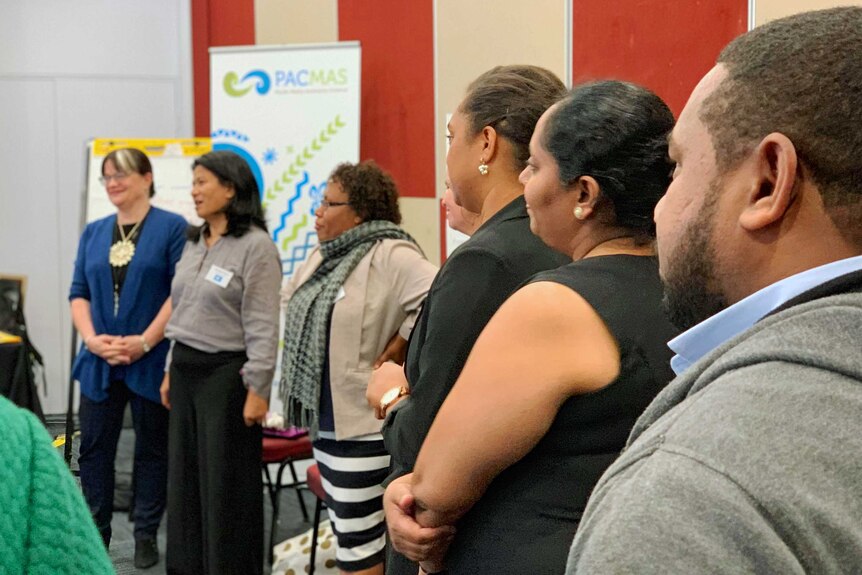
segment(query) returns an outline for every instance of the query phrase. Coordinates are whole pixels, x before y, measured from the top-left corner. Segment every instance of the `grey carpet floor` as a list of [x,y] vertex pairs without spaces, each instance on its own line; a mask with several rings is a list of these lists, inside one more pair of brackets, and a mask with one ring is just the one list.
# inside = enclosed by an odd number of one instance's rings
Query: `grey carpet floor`
[[[158,542],[161,558],[158,564],[150,569],[138,570],[133,566],[134,548],[133,523],[129,521],[128,512],[116,511],[112,521],[112,540],[109,550],[109,555],[119,575],[134,574],[160,575],[165,574],[164,553],[166,542],[166,517],[162,522],[158,536]],[[304,521],[294,490],[284,489],[280,492],[279,507],[279,522],[276,543],[303,532],[311,528],[311,521]],[[132,429],[124,429],[121,434],[115,467],[118,491],[127,490],[130,483],[134,445],[134,433]],[[264,508],[264,540],[268,545],[272,508],[268,494],[265,489],[263,494]],[[308,491],[303,494],[310,519],[313,519],[315,497]],[[77,438],[73,445],[73,455],[72,468],[77,470]],[[60,430],[48,429],[55,436]],[[269,567],[268,563],[265,568],[268,573]],[[264,559],[268,561],[268,554]]]

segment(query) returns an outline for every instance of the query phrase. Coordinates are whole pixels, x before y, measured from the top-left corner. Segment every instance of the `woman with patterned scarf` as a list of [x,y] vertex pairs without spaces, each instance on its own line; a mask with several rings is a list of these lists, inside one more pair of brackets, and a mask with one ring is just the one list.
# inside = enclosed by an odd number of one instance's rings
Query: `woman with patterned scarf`
[[293,424],[309,428],[314,442],[314,451],[327,493],[327,505],[338,542],[337,561],[342,572],[382,575],[385,540],[381,483],[388,473],[389,461],[380,432],[381,424],[367,408],[365,393],[374,368],[386,361],[403,362],[408,337],[438,268],[426,260],[416,242],[397,225],[401,221],[397,190],[391,178],[372,161],[355,164],[341,164],[332,173],[316,213],[316,229],[320,243],[282,291],[282,301],[286,312],[280,393],[284,403],[286,420]]

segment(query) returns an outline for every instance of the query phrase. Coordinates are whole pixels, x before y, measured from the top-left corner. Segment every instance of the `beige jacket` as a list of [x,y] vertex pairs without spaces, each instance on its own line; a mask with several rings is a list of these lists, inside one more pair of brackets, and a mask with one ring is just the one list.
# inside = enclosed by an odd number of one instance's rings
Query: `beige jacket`
[[[347,279],[336,299],[331,322],[329,357],[330,376],[336,435],[338,440],[379,432],[382,424],[375,417],[365,398],[366,389],[370,381],[373,364],[396,331],[407,340],[437,270],[435,265],[427,261],[415,245],[407,241],[387,239],[379,241],[360,262]],[[294,274],[282,290],[282,307],[284,308],[296,289],[309,279],[322,261],[319,249],[315,247],[306,261]]]

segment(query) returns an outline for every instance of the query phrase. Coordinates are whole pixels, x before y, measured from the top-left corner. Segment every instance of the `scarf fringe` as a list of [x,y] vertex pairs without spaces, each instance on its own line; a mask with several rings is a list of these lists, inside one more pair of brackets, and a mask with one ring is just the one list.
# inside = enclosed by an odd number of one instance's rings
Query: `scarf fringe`
[[316,410],[304,406],[298,397],[289,397],[284,409],[285,424],[308,429],[312,439],[316,439],[319,433],[319,424]]

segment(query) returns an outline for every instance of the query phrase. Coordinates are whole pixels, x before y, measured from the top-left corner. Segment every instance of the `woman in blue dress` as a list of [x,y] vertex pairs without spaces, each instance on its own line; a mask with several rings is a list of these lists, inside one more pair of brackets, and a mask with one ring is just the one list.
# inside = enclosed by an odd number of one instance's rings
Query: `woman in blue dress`
[[79,464],[83,491],[106,547],[110,544],[114,486],[114,462],[126,404],[130,404],[136,436],[133,473],[134,503],[135,567],[146,568],[158,562],[156,535],[166,504],[168,412],[161,404],[159,391],[168,345],[163,332],[171,312],[170,285],[185,242],[186,219],[152,206],[149,199],[155,194],[151,164],[145,153],[128,147],[110,152],[103,161],[101,180],[117,213],[88,224],[80,239],[70,292],[71,316],[83,344],[74,363],[73,375],[81,387],[80,411],[81,437]]

